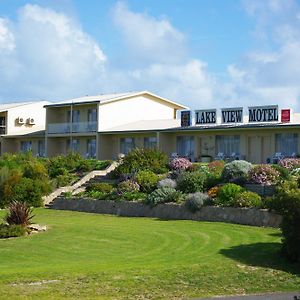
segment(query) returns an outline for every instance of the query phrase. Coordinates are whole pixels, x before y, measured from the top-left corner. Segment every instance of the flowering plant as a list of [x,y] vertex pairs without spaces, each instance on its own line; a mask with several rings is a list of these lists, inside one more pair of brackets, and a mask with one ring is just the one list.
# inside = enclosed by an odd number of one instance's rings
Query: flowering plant
[[181,171],[181,170],[185,170],[192,167],[192,164],[188,159],[184,158],[174,158],[170,163],[170,165],[171,169]]
[[298,167],[300,167],[300,159],[296,158],[283,158],[285,159],[281,159],[278,164],[283,167],[287,169],[292,170]]
[[266,185],[272,185],[277,183],[280,177],[280,173],[269,165],[262,164],[256,166],[252,169],[250,170],[249,174],[250,182],[257,184]]
[[211,188],[210,188],[207,193],[209,194],[207,195],[211,198],[216,198],[218,195],[218,191],[219,193],[220,188],[219,186],[215,186]]
[[221,176],[221,174],[224,168],[225,164],[226,163],[222,160],[218,160],[214,161],[208,164],[208,168],[210,172],[217,176]]
[[140,190],[140,186],[139,185],[136,181],[131,180],[127,180],[118,184],[117,189],[118,194],[120,195],[127,192],[138,192]]

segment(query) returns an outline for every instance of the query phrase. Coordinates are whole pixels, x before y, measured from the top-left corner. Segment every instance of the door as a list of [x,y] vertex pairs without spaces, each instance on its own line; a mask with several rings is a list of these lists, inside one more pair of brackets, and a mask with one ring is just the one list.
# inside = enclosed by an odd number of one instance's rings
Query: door
[[261,161],[261,155],[262,151],[261,146],[261,137],[255,136],[252,136],[248,137],[248,151],[247,160],[252,163],[260,163]]

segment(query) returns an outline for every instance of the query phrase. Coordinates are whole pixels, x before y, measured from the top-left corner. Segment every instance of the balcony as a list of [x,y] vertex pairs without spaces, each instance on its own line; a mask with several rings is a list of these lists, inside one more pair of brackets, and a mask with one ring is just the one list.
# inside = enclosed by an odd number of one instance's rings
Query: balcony
[[69,123],[56,123],[48,124],[48,134],[63,134],[78,133],[85,133],[96,132],[97,130],[97,122],[76,122],[71,124]]

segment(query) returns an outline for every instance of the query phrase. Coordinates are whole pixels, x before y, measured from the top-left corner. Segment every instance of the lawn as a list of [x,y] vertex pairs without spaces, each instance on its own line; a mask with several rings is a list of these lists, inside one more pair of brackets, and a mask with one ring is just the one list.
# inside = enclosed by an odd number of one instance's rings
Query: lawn
[[[50,226],[48,231],[26,237],[0,240],[0,299],[45,299],[72,299],[76,298],[97,299],[172,299],[218,295],[297,290],[300,286],[300,270],[288,263],[279,256],[280,242],[280,231],[275,229],[252,227],[220,223],[184,221],[166,221],[144,218],[131,218],[44,209],[35,209],[35,221]],[[0,211],[2,217],[5,211]]]

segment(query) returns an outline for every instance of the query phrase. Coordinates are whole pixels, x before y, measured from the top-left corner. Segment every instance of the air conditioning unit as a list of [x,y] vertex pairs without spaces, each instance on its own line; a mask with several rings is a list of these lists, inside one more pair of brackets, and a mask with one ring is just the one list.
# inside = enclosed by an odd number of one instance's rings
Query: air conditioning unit
[[20,117],[18,117],[17,120],[16,120],[18,124],[24,124],[24,118]]
[[27,124],[32,125],[36,124],[35,123],[35,120],[32,118],[28,118],[27,120]]

